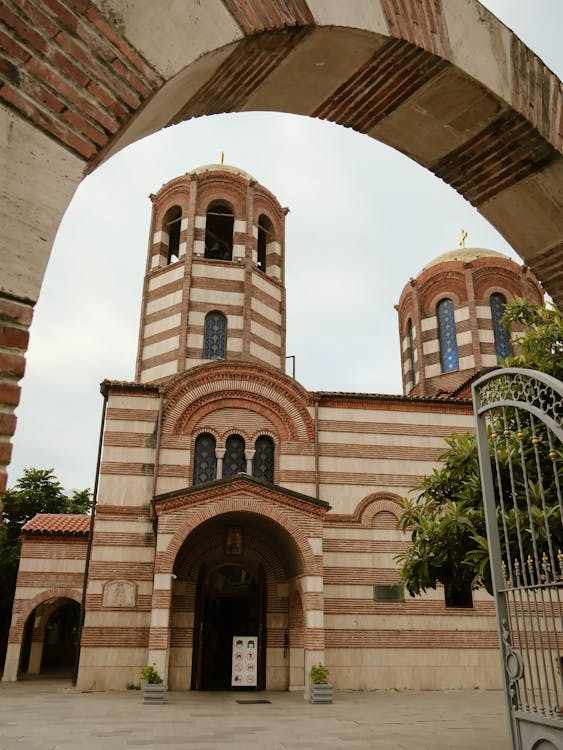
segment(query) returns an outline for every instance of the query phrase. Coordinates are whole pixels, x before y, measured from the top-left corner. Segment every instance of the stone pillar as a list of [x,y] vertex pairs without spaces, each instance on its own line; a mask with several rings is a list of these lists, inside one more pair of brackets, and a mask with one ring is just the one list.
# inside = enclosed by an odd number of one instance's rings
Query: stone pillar
[[28,673],[33,675],[40,674],[44,642],[44,630],[37,633],[34,632],[34,636],[32,641],[29,660]]
[[222,448],[216,448],[217,467],[216,468],[216,478],[219,479],[222,477],[223,463],[224,456],[227,448]]
[[319,663],[325,663],[324,644],[324,610],[323,575],[306,575],[301,580],[301,586],[303,599],[304,621],[304,655],[305,699],[309,697],[310,672],[313,665]]
[[256,451],[255,449],[246,449],[245,454],[247,466],[246,467],[246,473],[252,476],[252,467],[253,461]]
[[161,677],[166,687],[168,686],[170,650],[170,626],[172,591],[172,575],[168,573],[154,573],[153,592],[147,661],[147,666],[153,666]]

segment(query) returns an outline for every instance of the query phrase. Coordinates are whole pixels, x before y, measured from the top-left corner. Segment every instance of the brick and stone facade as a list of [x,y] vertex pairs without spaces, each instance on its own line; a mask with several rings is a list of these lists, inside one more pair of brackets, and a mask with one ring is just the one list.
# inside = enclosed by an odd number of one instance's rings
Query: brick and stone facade
[[[487,593],[475,591],[472,608],[447,607],[440,589],[414,599],[402,595],[395,556],[409,545],[409,535],[397,529],[401,499],[436,466],[449,434],[473,430],[472,404],[467,398],[417,391],[404,395],[309,391],[283,372],[285,345],[283,210],[273,196],[242,171],[214,164],[169,182],[153,198],[153,215],[142,303],[136,378],[131,382],[103,381],[102,390],[106,406],[94,519],[38,516],[26,526],[4,680],[16,680],[26,633],[32,640],[34,670],[39,665],[45,618],[63,601],[85,601],[77,685],[82,690],[124,689],[147,663],[154,664],[172,690],[206,688],[205,666],[218,647],[212,607],[228,598],[213,577],[236,568],[255,588],[239,607],[259,636],[261,687],[283,690],[305,690],[311,664],[326,662],[336,687],[356,689],[496,687],[499,683],[494,605]],[[485,253],[467,263],[451,259],[423,271],[421,285],[442,273],[472,277],[472,307],[461,290],[457,301],[471,332],[482,329],[477,302],[499,286],[513,296],[527,283],[531,294],[541,294],[535,281],[511,261]],[[232,259],[205,257],[207,208],[216,200],[232,205]],[[206,357],[205,315],[221,313],[227,323],[221,349]],[[272,237],[259,264],[256,226],[264,214]],[[398,308],[401,320],[411,312],[412,288],[409,284]],[[261,440],[270,447],[265,470],[259,461]],[[275,363],[252,344],[278,357]]]

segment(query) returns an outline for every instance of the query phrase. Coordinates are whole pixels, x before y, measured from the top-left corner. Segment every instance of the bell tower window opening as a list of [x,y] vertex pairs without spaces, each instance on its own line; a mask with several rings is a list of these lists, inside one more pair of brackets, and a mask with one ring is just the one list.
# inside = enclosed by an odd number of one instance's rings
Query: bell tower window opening
[[215,480],[216,478],[216,467],[217,463],[216,454],[216,441],[214,435],[207,433],[202,433],[195,439],[194,456],[193,485],[196,485]]
[[227,478],[242,472],[246,472],[245,442],[243,437],[234,433],[228,437],[225,443],[225,453],[223,461],[222,477]]
[[207,314],[204,321],[204,334],[202,359],[224,359],[226,352],[227,330],[227,320],[224,314],[218,311],[212,311]]
[[255,447],[256,451],[252,463],[252,475],[256,478],[270,483],[274,483],[274,471],[275,445],[273,439],[266,435],[256,438]]
[[407,340],[409,352],[409,360],[411,368],[412,378],[413,386],[415,382],[415,361],[414,338],[414,334],[412,320],[409,319],[407,326]]
[[438,334],[440,353],[440,358],[442,373],[452,372],[459,369],[459,358],[456,334],[456,326],[454,306],[452,300],[447,298],[442,300],[437,304],[436,313],[438,324]]
[[495,347],[495,351],[498,358],[505,358],[512,355],[512,349],[510,337],[510,333],[502,323],[501,320],[505,310],[506,304],[506,299],[504,295],[500,293],[493,293],[490,298],[490,305]]
[[232,261],[233,246],[234,214],[231,205],[224,201],[215,200],[211,202],[208,207],[206,217],[205,242],[205,249],[204,258]]
[[182,211],[179,206],[174,206],[166,212],[163,223],[163,229],[169,236],[168,247],[167,264],[170,264],[179,259],[180,235],[181,229]]
[[267,264],[267,244],[273,240],[273,226],[267,215],[261,214],[258,221],[257,254],[257,266],[262,272],[266,272]]

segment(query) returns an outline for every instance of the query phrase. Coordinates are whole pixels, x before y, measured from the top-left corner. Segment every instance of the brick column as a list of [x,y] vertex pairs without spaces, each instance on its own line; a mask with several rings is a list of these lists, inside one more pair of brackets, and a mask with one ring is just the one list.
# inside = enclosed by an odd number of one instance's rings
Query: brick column
[[20,388],[19,383],[25,372],[25,358],[29,337],[28,329],[33,318],[33,303],[0,292],[0,496],[5,492],[7,481],[7,467],[10,463],[12,450],[11,439],[15,431],[16,421],[15,410],[20,400]]
[[465,264],[464,273],[466,281],[467,294],[471,335],[472,339],[472,351],[474,359],[474,371],[478,372],[482,367],[481,347],[479,338],[478,321],[476,306],[473,272],[469,264]]

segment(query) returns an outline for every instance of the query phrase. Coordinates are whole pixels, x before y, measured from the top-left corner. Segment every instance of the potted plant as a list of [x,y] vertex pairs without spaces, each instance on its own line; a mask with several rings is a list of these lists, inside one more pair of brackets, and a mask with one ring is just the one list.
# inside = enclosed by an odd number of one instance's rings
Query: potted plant
[[166,695],[166,690],[162,679],[159,674],[153,666],[146,666],[142,671],[140,676],[143,684],[143,703],[148,704],[162,704],[167,702]]
[[328,681],[329,671],[327,667],[320,663],[313,666],[310,671],[310,703],[316,704],[321,703],[327,704],[332,703],[333,689],[332,685]]

